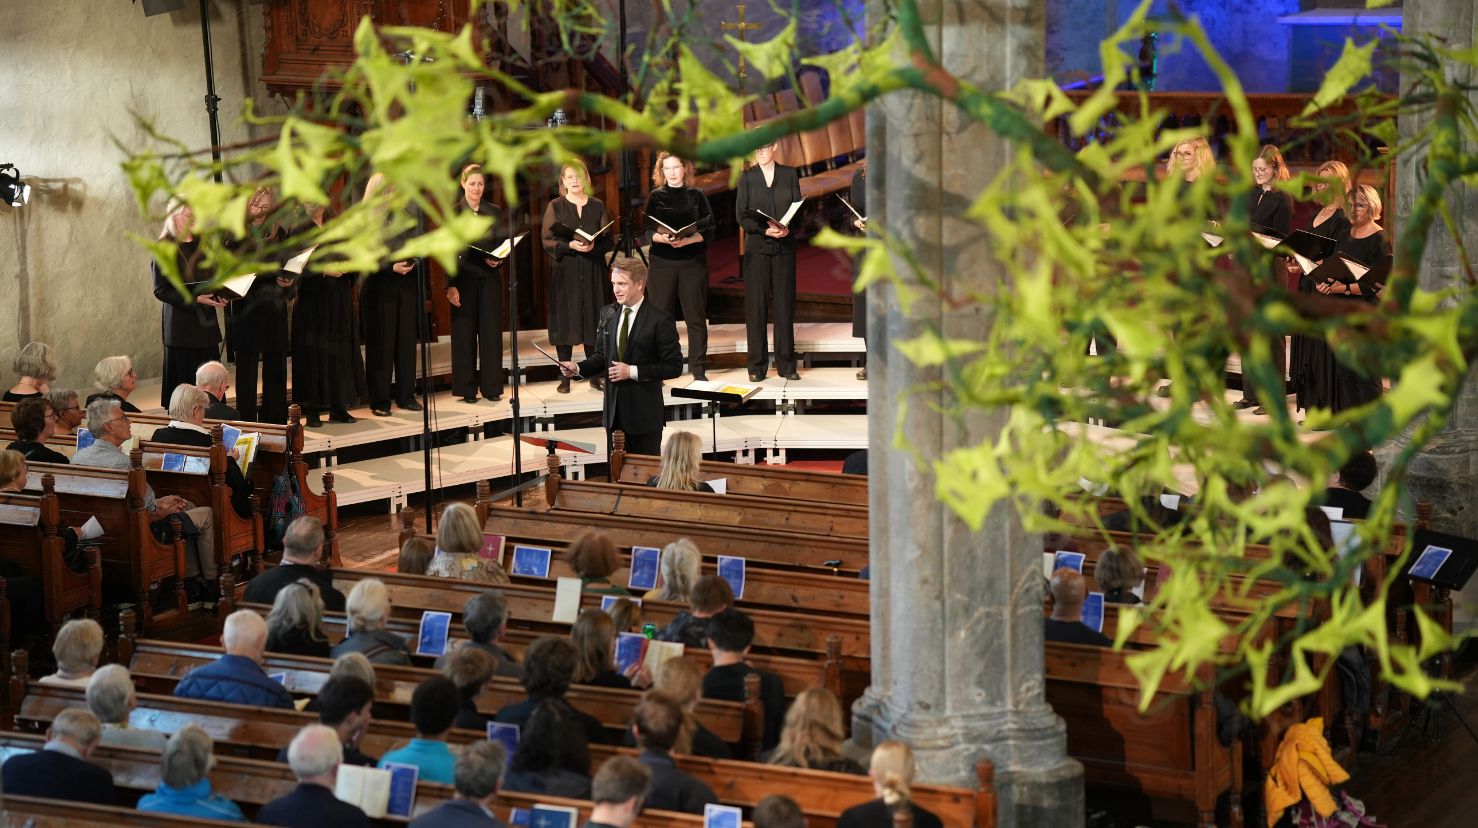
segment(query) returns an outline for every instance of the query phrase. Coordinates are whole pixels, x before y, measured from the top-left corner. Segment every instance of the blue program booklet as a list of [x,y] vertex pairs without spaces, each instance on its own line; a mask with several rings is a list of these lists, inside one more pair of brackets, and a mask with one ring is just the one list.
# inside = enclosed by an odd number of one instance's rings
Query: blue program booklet
[[520,739],[520,726],[516,724],[493,722],[489,722],[486,727],[487,738],[503,746],[505,753],[505,763],[511,760],[517,750]]
[[1427,546],[1408,571],[1408,576],[1425,580],[1432,580],[1451,555],[1452,549],[1436,546]]
[[1089,592],[1085,598],[1082,610],[1081,623],[1097,632],[1102,633],[1104,622],[1104,597],[1102,592]]
[[627,586],[631,589],[647,590],[656,589],[659,568],[660,550],[652,547],[633,546],[630,573]]
[[708,803],[704,810],[704,828],[741,828],[742,818],[742,810],[737,807]]
[[515,807],[510,810],[508,824],[511,826],[523,826],[523,828],[530,826],[530,821],[531,815],[528,809]]
[[550,548],[516,545],[513,550],[512,567],[511,574],[515,575],[545,578],[549,577],[552,552]]
[[269,674],[268,677],[272,680],[282,685],[286,686],[287,676],[287,672],[275,672]]
[[736,599],[742,599],[744,590],[746,561],[743,557],[718,556],[718,575],[728,582],[734,593]]
[[235,447],[242,433],[240,429],[230,425],[222,424],[222,443],[228,451]]
[[175,472],[183,471],[185,463],[185,455],[176,453],[165,453],[162,458],[161,466],[161,470]]
[[422,616],[419,630],[417,652],[422,655],[432,655],[439,656],[445,654],[448,644],[451,616],[450,612],[425,611]]
[[385,762],[382,767],[391,773],[388,802],[386,808],[386,814],[407,818],[411,817],[414,810],[417,783],[419,768],[415,765],[393,762]]
[[616,603],[624,599],[632,602],[638,606],[642,605],[642,599],[628,596],[620,596],[606,595],[601,598],[600,609],[605,612],[611,613]]
[[78,427],[76,435],[76,450],[84,449],[94,443],[96,439],[86,427]]
[[638,664],[642,659],[648,639],[643,634],[637,633],[623,632],[618,635],[615,649],[614,658],[618,671],[624,675],[633,664]]
[[1059,569],[1065,567],[1081,573],[1085,557],[1083,553],[1064,551],[1056,551],[1055,556],[1053,570]]
[[532,809],[530,815],[530,828],[576,828],[580,825],[578,812],[575,808],[541,804],[536,804]]

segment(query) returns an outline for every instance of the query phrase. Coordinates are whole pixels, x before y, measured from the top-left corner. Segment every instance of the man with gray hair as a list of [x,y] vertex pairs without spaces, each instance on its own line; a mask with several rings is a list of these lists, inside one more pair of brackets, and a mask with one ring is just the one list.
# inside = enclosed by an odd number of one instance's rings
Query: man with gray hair
[[96,670],[88,682],[85,694],[88,708],[99,720],[102,726],[101,745],[162,750],[168,740],[162,732],[146,729],[134,729],[129,726],[130,715],[137,705],[135,689],[128,670],[120,664],[108,664]]
[[[167,425],[156,430],[151,439],[155,442],[166,443],[210,449],[214,444],[211,430],[205,426],[206,410],[210,396],[203,390],[193,385],[181,384],[173,392],[168,412],[171,419]],[[226,471],[226,481],[232,492],[232,506],[239,516],[246,517],[251,514],[251,498],[253,490],[237,461],[235,446],[226,446],[228,453]]]
[[137,807],[139,811],[232,821],[246,821],[240,809],[234,802],[213,792],[208,774],[214,764],[212,739],[196,724],[187,724],[172,736],[163,750],[161,760],[161,781],[153,794],[146,795],[139,800]]
[[0,783],[5,793],[77,802],[113,805],[116,801],[112,775],[106,770],[87,761],[100,739],[101,727],[96,717],[85,709],[71,708],[58,713],[47,732],[47,741],[40,751],[9,757],[0,768]]
[[369,820],[360,808],[337,799],[334,792],[338,769],[342,759],[342,748],[338,735],[333,729],[323,725],[310,725],[303,728],[292,741],[288,749],[289,764],[300,783],[293,791],[263,806],[257,814],[256,823],[294,828],[323,828],[331,826],[369,826]]
[[[508,616],[508,603],[499,590],[490,589],[469,599],[464,606],[463,623],[467,630],[470,640],[461,643],[457,649],[468,648],[480,649],[492,656],[495,663],[494,675],[522,679],[524,671],[517,658],[497,643],[506,631]],[[447,665],[456,650],[452,650],[439,657],[435,664],[436,669],[441,670]]]
[[480,741],[464,745],[456,761],[454,776],[455,797],[410,823],[412,828],[507,828],[493,813],[491,807],[497,795],[499,783],[505,764],[504,750],[500,744],[492,741]]
[[[214,516],[210,506],[198,506],[174,495],[156,498],[152,487],[145,487],[145,507],[151,517],[151,528],[159,540],[167,540],[171,534],[167,519],[172,516],[179,520],[186,545],[185,567],[186,589],[192,608],[198,608],[214,601],[205,584],[215,585],[218,573],[214,539]],[[96,441],[73,455],[71,465],[98,467],[129,471],[132,467],[130,459],[120,448],[132,438],[129,417],[123,412],[117,399],[101,398],[87,405],[87,426]]]
[[57,388],[49,391],[45,394],[45,399],[52,405],[56,418],[56,431],[60,434],[74,435],[84,420],[84,410],[79,404],[78,392],[74,390]]
[[195,385],[208,394],[209,400],[205,416],[210,419],[241,420],[243,416],[235,409],[225,403],[226,394],[230,386],[228,369],[221,363],[213,360],[202,364],[196,370]]
[[250,580],[243,598],[248,603],[274,604],[278,591],[305,577],[317,586],[326,610],[333,612],[344,612],[346,601],[344,594],[334,588],[331,575],[320,567],[325,536],[321,520],[305,514],[293,521],[285,532],[283,553],[281,563],[265,570]]
[[226,654],[214,661],[192,669],[175,687],[174,695],[180,697],[249,705],[294,709],[292,698],[283,685],[267,676],[261,666],[265,651],[267,628],[265,620],[254,611],[238,610],[227,617],[222,636]]

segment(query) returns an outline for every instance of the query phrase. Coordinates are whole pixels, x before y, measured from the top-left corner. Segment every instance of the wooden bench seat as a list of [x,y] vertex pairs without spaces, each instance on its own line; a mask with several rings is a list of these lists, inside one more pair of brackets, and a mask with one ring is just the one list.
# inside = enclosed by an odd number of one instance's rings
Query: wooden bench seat
[[[102,592],[100,562],[96,552],[89,552],[88,568],[82,573],[73,572],[65,563],[65,542],[60,533],[64,527],[55,487],[55,477],[44,473],[40,479],[40,493],[0,493],[0,546],[7,560],[19,567],[24,574],[41,578],[44,622],[55,631],[73,613],[81,611],[96,619],[101,606]],[[4,647],[3,656],[8,659],[11,633],[10,604],[0,591],[0,646]]]
[[[238,558],[245,563],[244,571],[253,574],[261,570],[261,554],[265,547],[265,534],[261,509],[262,493],[254,493],[251,499],[252,511],[243,517],[236,510],[231,489],[227,483],[228,451],[221,443],[221,425],[212,427],[213,444],[211,449],[145,441],[139,444],[149,481],[158,496],[177,495],[199,505],[210,505],[215,515],[215,545],[218,562],[224,567],[229,567],[231,561]],[[164,471],[162,466],[165,453],[207,459],[209,466],[206,472]],[[238,586],[244,584],[245,578],[238,578]]]
[[[746,465],[721,461],[705,460],[700,463],[699,479],[706,481],[723,478],[729,493],[754,495],[768,498],[863,507],[868,507],[868,478],[862,476],[767,465]],[[640,485],[660,473],[661,457],[613,451],[610,463],[612,477],[616,482]]]
[[194,825],[208,828],[221,828],[241,825],[235,822],[139,811],[134,807],[118,806],[106,806],[9,794],[5,796],[6,826],[31,828],[114,828],[118,826],[147,826],[161,828],[189,828]]

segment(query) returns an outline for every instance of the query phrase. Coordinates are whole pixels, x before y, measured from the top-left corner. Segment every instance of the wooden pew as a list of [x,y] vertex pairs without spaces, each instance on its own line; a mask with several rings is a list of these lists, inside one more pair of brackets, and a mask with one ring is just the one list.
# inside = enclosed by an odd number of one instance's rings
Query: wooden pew
[[[88,567],[84,573],[75,573],[66,564],[64,556],[65,543],[61,535],[63,523],[53,475],[44,473],[40,479],[40,493],[0,493],[0,546],[8,560],[17,565],[25,574],[42,578],[43,612],[45,623],[55,631],[73,612],[84,611],[91,618],[98,617],[102,596],[101,571],[97,551],[88,549]],[[11,630],[10,603],[0,590],[0,642],[8,659]]]
[[[158,629],[180,623],[188,616],[182,576],[185,569],[185,547],[176,528],[174,537],[168,542],[158,541],[150,529],[151,517],[144,507],[147,480],[139,450],[132,452],[132,470],[126,471],[59,464],[30,463],[27,490],[40,490],[43,476],[52,476],[63,524],[79,526],[95,516],[105,532],[100,539],[101,577],[104,589],[141,607],[143,628]],[[155,613],[148,596],[152,586],[173,578],[172,608]]]
[[[261,570],[261,551],[265,548],[265,532],[260,508],[261,493],[253,494],[251,499],[252,511],[248,516],[239,516],[233,504],[232,492],[226,481],[228,451],[222,444],[222,427],[218,424],[212,427],[213,446],[209,449],[146,441],[140,443],[149,480],[157,495],[178,495],[198,505],[210,505],[215,515],[215,547],[218,564],[224,569],[230,568],[233,559],[239,557],[245,562],[247,571],[253,574]],[[162,470],[163,456],[168,453],[206,459],[210,464],[206,473]],[[244,586],[245,578],[237,579],[237,587]]]
[[736,493],[683,492],[622,484],[563,480],[556,467],[545,479],[546,508],[556,512],[571,512],[653,518],[696,523],[746,533],[754,526],[791,533],[866,540],[868,536],[867,508],[821,502],[777,501],[769,497]]
[[[790,468],[785,466],[751,465],[705,460],[700,465],[699,478],[704,481],[725,478],[728,492],[771,498],[863,507],[868,507],[868,479],[862,476]],[[610,464],[612,477],[616,482],[641,485],[660,472],[660,457],[632,454],[613,450]]]
[[132,807],[99,805],[15,795],[5,795],[5,825],[11,828],[110,828],[117,826],[156,826],[160,828],[190,828],[195,825],[216,828],[241,825],[240,823],[167,814],[142,812]]

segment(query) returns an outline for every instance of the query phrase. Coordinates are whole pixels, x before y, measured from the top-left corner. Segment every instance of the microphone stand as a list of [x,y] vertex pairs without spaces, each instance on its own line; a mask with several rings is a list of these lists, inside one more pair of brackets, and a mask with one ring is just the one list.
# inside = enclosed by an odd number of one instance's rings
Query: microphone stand
[[[511,243],[515,236],[513,212],[511,204],[507,210],[507,227],[510,244],[509,254],[503,266],[508,269],[508,308],[510,339],[511,389],[510,403],[512,418],[512,431],[514,454],[514,479],[516,484],[521,478],[522,471],[521,454],[520,378],[519,355],[519,320],[518,283],[516,259],[516,247]],[[523,488],[518,488],[515,493],[516,505],[521,508],[523,504]]]

